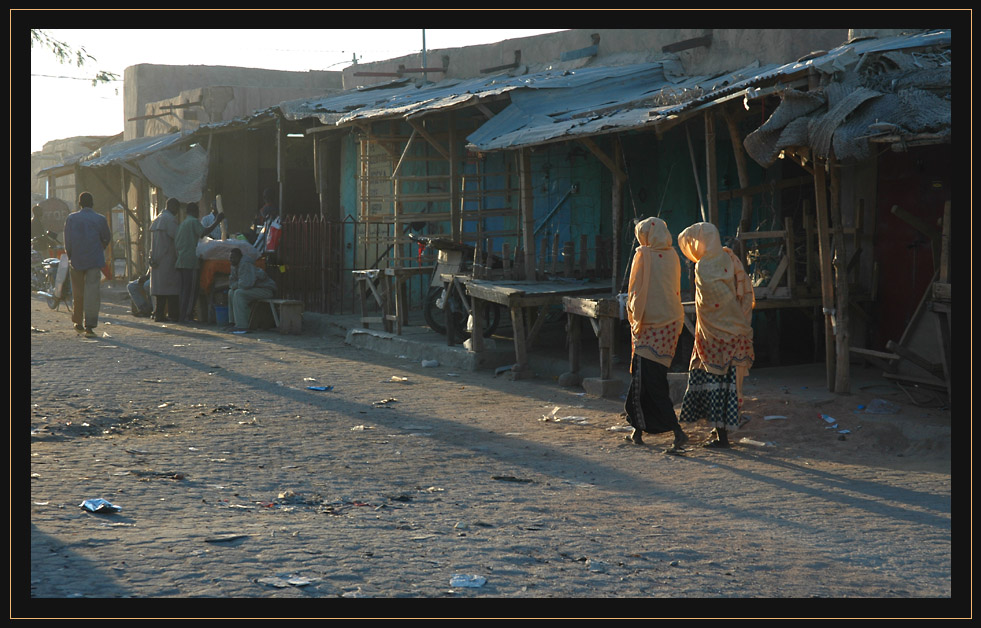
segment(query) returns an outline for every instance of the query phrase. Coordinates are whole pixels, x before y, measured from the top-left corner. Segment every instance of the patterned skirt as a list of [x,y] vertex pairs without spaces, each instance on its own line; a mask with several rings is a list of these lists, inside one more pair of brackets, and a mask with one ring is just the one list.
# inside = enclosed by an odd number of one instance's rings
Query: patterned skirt
[[678,422],[670,396],[670,390],[667,377],[668,367],[635,354],[632,359],[631,378],[624,406],[628,423],[638,430],[651,434],[656,434],[673,431],[679,427]]
[[725,375],[716,375],[699,368],[690,369],[688,386],[682,404],[679,421],[684,422],[692,422],[705,418],[713,427],[733,431],[739,428],[739,396],[737,391],[736,368],[731,366]]

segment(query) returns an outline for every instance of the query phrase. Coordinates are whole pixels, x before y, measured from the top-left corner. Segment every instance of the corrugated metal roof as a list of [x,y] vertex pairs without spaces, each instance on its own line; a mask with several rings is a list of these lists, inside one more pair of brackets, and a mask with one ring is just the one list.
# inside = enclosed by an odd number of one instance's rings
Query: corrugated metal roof
[[[138,159],[211,131],[230,129],[278,114],[288,120],[315,119],[328,126],[341,126],[362,120],[412,116],[461,106],[476,100],[509,94],[512,103],[467,138],[471,148],[482,151],[500,150],[604,133],[647,128],[699,106],[710,106],[721,98],[815,68],[827,71],[849,67],[864,54],[950,44],[950,29],[915,34],[854,41],[814,57],[784,64],[756,65],[718,76],[676,77],[677,62],[671,61],[615,66],[589,66],[572,70],[551,70],[516,76],[503,74],[467,79],[449,79],[420,86],[410,78],[315,98],[287,101],[249,116],[202,126],[193,132],[140,138],[103,147],[77,161],[81,167],[99,167]],[[54,170],[71,164],[67,162],[44,170]]]
[[869,53],[947,45],[951,43],[950,30],[943,30],[907,35],[900,35],[883,38],[862,39],[847,43],[823,54],[781,65],[775,64],[762,68],[755,74],[677,106],[657,110],[657,116],[675,115],[680,112],[718,99],[727,95],[765,83],[770,83],[778,78],[790,76],[814,69],[828,72],[845,69],[858,61],[862,55]]
[[[694,77],[678,82],[647,83],[648,77],[638,76],[638,80],[645,81],[642,85],[619,85],[608,92],[611,101],[605,110],[589,110],[588,91],[578,86],[556,85],[569,88],[550,93],[513,92],[511,96],[512,104],[467,138],[471,148],[482,151],[490,151],[533,145],[614,131],[634,130],[656,125],[682,113],[700,106],[709,106],[727,96],[816,68],[827,72],[852,67],[865,53],[950,45],[950,30],[937,31],[875,39],[858,40],[813,57],[788,63],[746,68],[726,75],[711,77]],[[680,95],[680,103],[660,105],[645,100],[644,94],[650,95],[656,101],[658,96]],[[601,88],[602,79],[598,79],[596,87]],[[605,68],[596,67],[599,73]]]
[[[419,86],[406,80],[360,90],[354,90],[317,99],[301,99],[282,103],[279,107],[284,116],[291,120],[314,118],[325,124],[340,126],[356,121],[395,117],[406,117],[459,106],[472,101],[525,90],[564,89],[577,89],[581,95],[587,94],[590,86],[605,85],[604,89],[615,89],[620,85],[636,90],[641,81],[667,83],[661,63],[626,66],[592,67],[574,70],[552,70],[517,76],[504,74],[468,79],[451,79]],[[611,105],[615,100],[599,101],[597,96],[593,101]]]
[[139,138],[104,146],[82,159],[79,165],[83,167],[98,167],[107,166],[122,162],[128,162],[172,146],[184,139],[190,138],[189,134],[171,133],[171,134]]
[[83,158],[92,153],[82,152],[70,156],[64,159],[61,163],[43,168],[38,171],[35,176],[38,177],[43,176],[47,176],[49,173],[65,169],[69,167],[73,166]]
[[[674,104],[680,100],[687,102],[704,93],[714,93],[721,86],[727,86],[759,71],[759,65],[755,65],[722,75],[688,77],[681,80],[667,78],[660,67],[655,71],[647,66],[627,66],[608,78],[598,78],[587,86],[556,86],[564,89],[514,92],[511,96],[511,104],[467,138],[469,145],[475,150],[490,151],[544,143],[579,136],[595,135],[612,130],[636,129],[655,124],[657,120],[649,114],[660,107],[670,110],[685,106]],[[597,74],[606,68],[596,67]]]

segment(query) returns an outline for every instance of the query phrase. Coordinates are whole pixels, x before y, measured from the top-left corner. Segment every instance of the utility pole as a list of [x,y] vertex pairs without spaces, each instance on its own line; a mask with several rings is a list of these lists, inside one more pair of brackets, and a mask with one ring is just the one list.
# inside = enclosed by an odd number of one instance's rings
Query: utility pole
[[[426,50],[425,29],[422,29],[422,67],[423,69],[427,68],[426,55]],[[428,84],[428,73],[424,71],[423,74],[424,80],[424,84]]]

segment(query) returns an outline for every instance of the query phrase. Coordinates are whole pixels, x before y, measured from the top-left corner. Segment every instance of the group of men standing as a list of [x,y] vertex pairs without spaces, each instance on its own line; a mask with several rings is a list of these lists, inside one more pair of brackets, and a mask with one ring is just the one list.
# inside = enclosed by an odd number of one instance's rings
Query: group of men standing
[[197,280],[200,263],[197,254],[197,244],[201,237],[206,236],[219,227],[225,215],[219,213],[207,228],[200,222],[198,204],[194,202],[188,203],[185,209],[186,218],[179,224],[177,219],[180,203],[176,198],[169,198],[165,208],[151,224],[150,273],[150,291],[157,303],[152,317],[159,322],[186,322],[192,318],[197,288]]
[[[175,198],[169,198],[164,209],[150,225],[150,294],[155,300],[153,319],[159,322],[186,322],[192,319],[196,300],[200,262],[197,252],[198,241],[223,226],[224,214],[214,209],[203,221],[199,217],[199,205],[195,202],[186,203],[184,220],[178,223],[179,201]],[[74,299],[72,319],[76,331],[91,337],[98,322],[101,299],[100,293],[101,271],[106,264],[105,250],[112,240],[107,218],[93,210],[93,195],[84,191],[78,198],[79,210],[68,215],[65,225],[64,238]],[[235,324],[237,330],[247,326],[252,301],[275,296],[276,283],[236,248],[230,253],[229,302],[230,322]],[[263,217],[271,211],[268,200],[262,209]]]

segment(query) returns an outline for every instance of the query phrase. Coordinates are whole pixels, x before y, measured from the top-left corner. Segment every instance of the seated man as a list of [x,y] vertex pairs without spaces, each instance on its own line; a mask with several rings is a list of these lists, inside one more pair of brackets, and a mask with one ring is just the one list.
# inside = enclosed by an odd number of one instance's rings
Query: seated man
[[273,298],[275,294],[276,284],[262,269],[257,267],[251,259],[243,256],[242,251],[238,249],[232,249],[230,253],[230,261],[231,267],[228,292],[229,321],[234,327],[231,331],[244,331],[248,329],[251,305],[255,300]]

